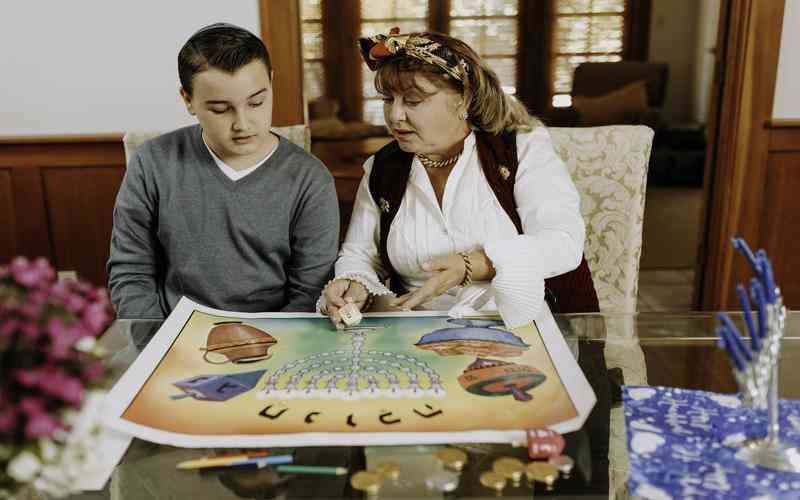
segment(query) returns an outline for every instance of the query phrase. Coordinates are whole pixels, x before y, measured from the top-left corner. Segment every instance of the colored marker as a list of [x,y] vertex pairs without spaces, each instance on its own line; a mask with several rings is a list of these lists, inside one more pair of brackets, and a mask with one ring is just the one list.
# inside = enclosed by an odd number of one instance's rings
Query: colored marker
[[274,469],[278,472],[286,473],[303,474],[332,475],[340,476],[348,474],[348,469],[343,467],[320,466],[302,465],[279,465]]
[[230,467],[251,465],[255,465],[259,468],[263,468],[267,465],[292,464],[293,460],[293,455],[275,455],[271,456],[261,455],[252,456],[244,455],[237,456],[217,457],[207,457],[199,459],[182,462],[177,464],[177,469],[196,469],[216,467]]

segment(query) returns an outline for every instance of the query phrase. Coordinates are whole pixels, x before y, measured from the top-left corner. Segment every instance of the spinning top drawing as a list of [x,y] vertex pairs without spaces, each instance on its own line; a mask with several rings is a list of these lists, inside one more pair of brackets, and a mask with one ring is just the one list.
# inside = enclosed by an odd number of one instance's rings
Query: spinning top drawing
[[272,355],[269,351],[270,347],[277,343],[276,339],[268,333],[249,325],[236,321],[230,322],[218,322],[209,332],[205,348],[199,348],[204,351],[203,359],[207,362],[213,364],[223,364],[228,362],[239,363],[248,363],[266,359]]
[[227,400],[252,389],[266,370],[259,370],[255,371],[224,375],[217,374],[196,376],[173,383],[177,387],[185,393],[170,397],[174,399],[181,399],[187,397],[193,397],[198,400],[219,401]]
[[547,376],[530,366],[496,360],[478,358],[464,370],[464,372],[457,378],[462,387],[469,392],[481,396],[499,396],[512,395],[516,401],[530,401],[532,397],[527,391],[543,383]]
[[451,319],[447,322],[463,326],[438,329],[423,336],[415,345],[421,349],[433,351],[442,356],[461,355],[511,357],[520,356],[525,350],[529,349],[529,345],[523,342],[519,337],[508,331],[497,328],[490,328],[494,326],[501,326],[503,322],[494,320],[456,319]]

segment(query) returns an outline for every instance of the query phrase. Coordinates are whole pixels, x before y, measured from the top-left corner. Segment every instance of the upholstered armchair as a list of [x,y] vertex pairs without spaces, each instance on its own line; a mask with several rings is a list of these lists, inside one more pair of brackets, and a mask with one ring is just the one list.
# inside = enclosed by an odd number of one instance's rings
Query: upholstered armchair
[[[589,62],[580,64],[575,69],[571,94],[572,98],[572,108],[554,108],[541,117],[548,125],[569,127],[606,125],[611,124],[638,124],[645,125],[657,130],[663,126],[661,114],[661,108],[665,100],[669,69],[667,63],[658,63],[631,61],[618,62]],[[582,116],[580,110],[581,99],[586,112],[592,109],[592,113]],[[637,83],[642,85],[632,89]]]
[[[607,126],[592,128],[550,128],[556,149],[564,161],[581,196],[581,209],[586,225],[585,255],[592,273],[601,312],[606,314],[604,355],[607,368],[621,372],[626,384],[647,385],[645,359],[636,334],[632,316],[625,314],[636,312],[647,169],[654,133],[650,128],[643,126]],[[622,407],[611,407],[609,431],[609,479],[612,486],[611,498],[625,488],[628,464],[625,446],[625,431]]]
[[654,132],[645,126],[607,126],[592,128],[549,128],[557,151],[564,161],[581,196],[581,208],[586,224],[587,233],[585,247],[585,254],[594,279],[602,312],[636,312],[639,260],[641,252],[647,166]]

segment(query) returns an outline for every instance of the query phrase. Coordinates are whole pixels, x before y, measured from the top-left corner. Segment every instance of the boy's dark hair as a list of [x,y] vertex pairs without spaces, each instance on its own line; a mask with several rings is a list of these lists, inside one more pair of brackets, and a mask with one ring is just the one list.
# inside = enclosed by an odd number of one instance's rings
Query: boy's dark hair
[[189,38],[178,54],[178,72],[181,85],[187,94],[191,97],[193,91],[192,80],[195,75],[212,67],[232,74],[242,67],[255,60],[261,60],[265,65],[269,75],[272,69],[269,53],[262,40],[246,29],[227,23],[215,23],[200,29]]

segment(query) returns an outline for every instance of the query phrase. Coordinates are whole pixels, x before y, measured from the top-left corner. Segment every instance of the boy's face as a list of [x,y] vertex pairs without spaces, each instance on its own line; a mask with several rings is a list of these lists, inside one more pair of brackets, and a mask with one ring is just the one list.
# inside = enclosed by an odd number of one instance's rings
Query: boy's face
[[193,76],[193,95],[189,96],[182,88],[180,92],[190,114],[195,115],[202,127],[205,140],[209,146],[219,158],[232,167],[249,167],[262,158],[275,146],[277,139],[270,132],[273,101],[271,75],[262,61],[254,60],[231,74],[212,67]]

